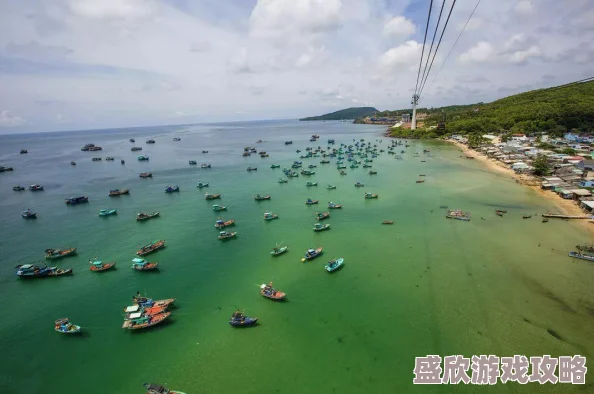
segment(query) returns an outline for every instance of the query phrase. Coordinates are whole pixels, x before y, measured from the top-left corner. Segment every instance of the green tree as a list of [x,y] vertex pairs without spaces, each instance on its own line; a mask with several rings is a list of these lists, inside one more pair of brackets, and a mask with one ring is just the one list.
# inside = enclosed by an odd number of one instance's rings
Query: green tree
[[539,154],[535,159],[533,162],[534,174],[540,176],[544,176],[550,173],[550,165],[549,165],[547,157]]
[[568,148],[564,148],[561,153],[573,156],[577,155],[575,149],[567,147]]

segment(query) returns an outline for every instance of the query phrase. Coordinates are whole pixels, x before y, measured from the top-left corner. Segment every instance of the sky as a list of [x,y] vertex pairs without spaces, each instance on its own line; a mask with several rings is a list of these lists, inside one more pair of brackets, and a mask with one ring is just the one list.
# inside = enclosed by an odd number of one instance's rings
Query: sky
[[[408,108],[416,85],[430,0],[30,0],[24,1],[0,0],[0,133],[12,133],[268,119],[289,119],[315,115],[355,106],[373,106],[381,110]],[[591,0],[483,0],[444,65],[444,61],[478,0],[457,0],[418,105],[428,107],[489,101],[526,90],[552,86],[594,76],[594,5]],[[425,53],[426,58],[443,0],[434,0]],[[440,27],[444,23],[453,0],[446,0]]]

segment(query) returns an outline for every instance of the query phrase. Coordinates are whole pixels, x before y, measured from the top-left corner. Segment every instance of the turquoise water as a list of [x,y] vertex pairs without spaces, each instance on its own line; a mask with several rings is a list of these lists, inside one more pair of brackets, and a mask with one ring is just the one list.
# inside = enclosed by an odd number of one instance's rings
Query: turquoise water
[[[524,213],[543,213],[548,207],[536,194],[501,175],[490,174],[476,162],[461,159],[457,149],[444,143],[415,141],[399,161],[384,153],[372,163],[378,175],[369,175],[362,166],[341,177],[333,164],[319,165],[319,159],[303,159],[304,165],[318,163],[315,176],[292,178],[288,184],[277,184],[281,169],[269,169],[271,163],[289,166],[307,146],[326,146],[326,139],[335,138],[337,145],[362,138],[387,148],[382,128],[337,122],[317,123],[286,121],[113,130],[0,137],[0,165],[13,165],[15,172],[0,174],[0,212],[2,216],[0,295],[4,302],[4,315],[0,322],[0,342],[3,355],[0,373],[0,393],[142,393],[143,381],[159,382],[188,393],[291,393],[448,392],[455,388],[412,385],[414,357],[430,354],[563,355],[594,355],[591,326],[594,316],[593,265],[565,257],[575,244],[591,241],[572,223],[521,219]],[[123,311],[137,290],[156,298],[176,297],[178,306],[167,323],[147,331],[131,332],[122,329]],[[74,276],[30,281],[16,279],[14,265],[42,261],[44,248],[78,247],[79,255],[56,263],[61,268],[74,268]],[[165,239],[168,247],[148,259],[161,263],[159,273],[132,272],[131,261],[137,248],[155,239]],[[579,392],[581,387],[506,384],[483,389],[496,392]],[[313,233],[314,212],[323,210],[328,200],[343,203],[344,209],[331,211],[331,231]],[[237,307],[260,319],[260,326],[242,330],[230,328],[227,319]],[[217,216],[236,220],[237,239],[219,242],[213,224]],[[66,316],[85,330],[80,338],[55,334],[53,320]],[[259,285],[269,281],[288,294],[288,303],[274,303],[258,295]],[[221,192],[228,212],[214,213],[197,181],[210,182],[209,192]],[[473,220],[467,223],[445,219],[443,205],[472,212]],[[117,270],[101,273],[89,272],[88,260],[94,258],[117,262]],[[345,257],[345,267],[332,275],[324,272],[324,262],[334,257]],[[324,257],[305,263],[299,261],[308,247],[324,246]],[[45,192],[12,192],[13,184],[44,184]],[[139,224],[134,220],[137,211],[160,211],[162,217]],[[269,152],[270,158],[242,157],[244,145]],[[89,195],[90,204],[65,206],[64,197]],[[269,250],[282,240],[290,252],[276,258],[269,257]],[[130,187],[130,195],[116,198],[106,196],[110,188]],[[39,212],[37,221],[22,220],[19,212],[27,207]],[[80,146],[90,142],[103,146],[102,152],[80,152]],[[118,216],[98,218],[100,208],[118,208]],[[213,164],[210,171],[187,165],[192,159]],[[265,209],[279,214],[281,219],[267,222],[261,219]],[[93,156],[115,156],[115,162],[91,162]],[[164,194],[164,186],[179,184],[181,193]],[[255,193],[272,195],[271,201],[254,202]],[[493,215],[496,206],[509,209],[504,219]],[[380,194],[377,200],[363,200],[364,190]],[[153,179],[138,179],[141,171],[153,171]],[[305,206],[307,197],[321,200],[319,206]],[[454,390],[471,393],[479,388],[467,385]],[[137,162],[138,153],[150,155],[150,162]],[[313,132],[322,136],[317,144],[307,141]],[[306,188],[306,180],[318,180],[319,187]],[[426,183],[416,184],[418,174],[426,174]],[[132,145],[143,146],[143,152],[129,152]],[[326,183],[337,184],[337,190],[325,190]],[[382,220],[395,220],[392,226],[380,225]],[[355,181],[366,183],[364,188],[354,188]],[[431,154],[412,155],[430,148]],[[258,167],[258,171],[246,172],[247,166]],[[155,145],[144,144],[152,136]]]

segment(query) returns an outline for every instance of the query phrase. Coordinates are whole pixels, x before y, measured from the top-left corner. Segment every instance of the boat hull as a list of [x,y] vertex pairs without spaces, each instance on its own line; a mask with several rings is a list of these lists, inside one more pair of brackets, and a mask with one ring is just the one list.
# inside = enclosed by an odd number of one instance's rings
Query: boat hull
[[255,318],[247,317],[243,320],[239,320],[231,319],[229,322],[230,325],[234,327],[247,327],[252,326],[256,324],[259,318]]
[[117,265],[116,264],[115,262],[110,262],[112,263],[106,263],[99,267],[92,265],[90,268],[91,271],[98,272],[103,272],[113,268]]
[[571,257],[594,262],[594,256],[586,255],[575,252],[569,252],[569,256]]
[[62,334],[77,334],[81,333],[81,327],[77,325],[72,325],[73,329],[73,330],[64,331],[59,329],[60,328],[55,328],[55,331]]
[[267,293],[263,290],[261,290],[260,293],[262,296],[268,299],[275,301],[282,301],[286,299],[286,293],[278,291],[277,291],[273,294]]
[[337,262],[333,265],[330,265],[330,263],[326,265],[325,266],[325,270],[330,273],[338,270],[342,267],[344,263],[344,259],[342,258],[339,259],[335,261]]
[[274,258],[274,256],[278,256],[288,251],[288,247],[286,246],[281,248],[280,248],[276,251],[271,251],[270,253]]

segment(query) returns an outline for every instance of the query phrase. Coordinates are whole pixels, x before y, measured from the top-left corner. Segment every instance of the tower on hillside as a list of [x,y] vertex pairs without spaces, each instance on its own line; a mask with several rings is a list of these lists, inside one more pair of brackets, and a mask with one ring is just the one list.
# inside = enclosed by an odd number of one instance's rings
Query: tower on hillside
[[414,94],[412,98],[411,105],[412,103],[413,109],[413,113],[411,126],[411,130],[417,129],[416,128],[416,108],[418,104],[419,96],[418,94]]

